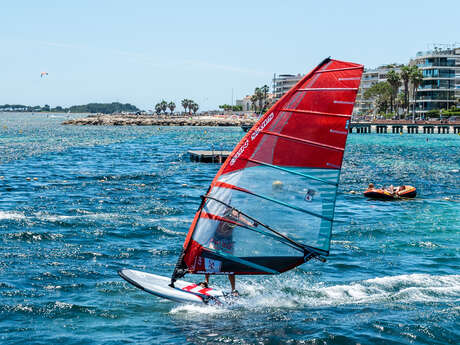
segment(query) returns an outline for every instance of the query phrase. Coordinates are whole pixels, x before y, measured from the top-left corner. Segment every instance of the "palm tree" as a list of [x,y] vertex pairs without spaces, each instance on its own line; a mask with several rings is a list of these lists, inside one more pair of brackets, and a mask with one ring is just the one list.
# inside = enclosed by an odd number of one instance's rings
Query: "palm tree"
[[250,98],[252,105],[254,111],[257,112],[257,103],[258,99],[256,95],[252,95]]
[[268,85],[264,85],[261,89],[261,90],[263,93],[264,107],[264,111],[267,106],[268,102],[267,101],[267,96],[269,91],[269,87]]
[[390,111],[393,112],[394,110],[394,101],[397,95],[398,90],[401,83],[400,78],[398,73],[393,70],[390,70],[387,75],[387,82],[389,83],[391,87],[390,102]]
[[257,100],[259,104],[259,110],[261,111],[263,110],[263,106],[262,102],[264,99],[264,94],[261,88],[257,87],[256,89],[255,87],[254,95],[255,95]]
[[404,87],[404,103],[403,107],[405,110],[405,114],[409,113],[408,112],[409,102],[409,84],[411,73],[411,67],[409,66],[402,66],[401,69],[400,76],[402,80]]
[[199,105],[193,101],[191,101],[191,103],[190,107],[193,112],[194,116],[195,115],[199,108]]
[[171,102],[168,103],[168,108],[170,109],[171,115],[172,115],[176,107],[175,103],[171,101]]
[[187,110],[188,106],[189,108],[189,100],[187,99],[183,99],[181,102],[182,107],[184,108],[184,111],[186,114]]
[[155,106],[155,111],[157,115],[160,115],[162,110],[160,102],[159,104],[158,102]]
[[161,109],[163,112],[164,113],[166,114],[166,111],[168,107],[168,103],[166,101],[162,100],[160,103]]
[[410,80],[412,84],[413,96],[413,117],[412,119],[414,122],[415,118],[415,110],[416,102],[417,90],[423,80],[423,75],[416,65],[415,65],[411,67],[411,73]]
[[395,100],[395,106],[396,110],[398,113],[399,115],[399,110],[400,108],[404,109],[405,105],[405,96],[404,92],[399,92]]

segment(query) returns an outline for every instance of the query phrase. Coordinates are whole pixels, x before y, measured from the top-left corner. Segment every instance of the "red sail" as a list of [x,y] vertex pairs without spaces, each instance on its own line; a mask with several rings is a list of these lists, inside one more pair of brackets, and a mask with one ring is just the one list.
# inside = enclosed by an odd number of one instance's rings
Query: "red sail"
[[292,268],[315,256],[328,254],[338,181],[348,132],[348,127],[363,69],[363,65],[327,59],[304,77],[259,119],[234,149],[213,180],[194,219],[184,243],[184,261],[189,272],[215,274],[276,274]]

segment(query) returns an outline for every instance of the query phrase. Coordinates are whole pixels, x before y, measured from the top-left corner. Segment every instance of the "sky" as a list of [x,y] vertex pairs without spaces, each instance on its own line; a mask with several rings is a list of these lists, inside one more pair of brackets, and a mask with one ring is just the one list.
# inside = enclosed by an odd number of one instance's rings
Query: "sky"
[[[131,103],[146,111],[162,100],[174,101],[180,109],[180,101],[186,97],[198,103],[201,110],[217,109],[219,104],[229,104],[253,92],[255,87],[271,84],[274,73],[306,73],[327,57],[359,63],[372,67],[394,62],[407,63],[419,50],[427,50],[431,44],[460,44],[460,1],[407,1],[401,0],[371,1],[312,1],[308,0],[260,1],[179,1],[132,0],[64,1],[11,1],[1,0],[0,5],[0,64],[3,68],[0,79],[0,104],[12,104],[64,106],[94,102],[114,102]],[[48,76],[41,78],[40,72],[49,72]]]

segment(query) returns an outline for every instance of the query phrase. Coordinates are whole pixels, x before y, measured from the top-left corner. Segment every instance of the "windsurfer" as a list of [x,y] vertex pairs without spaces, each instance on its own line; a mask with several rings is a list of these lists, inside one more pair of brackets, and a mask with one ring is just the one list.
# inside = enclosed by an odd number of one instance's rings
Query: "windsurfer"
[[[223,217],[227,221],[221,221],[218,225],[215,232],[214,236],[210,240],[209,244],[209,248],[224,252],[229,254],[233,254],[234,247],[233,234],[233,230],[238,222],[251,226],[255,226],[257,225],[247,219],[236,210],[236,209],[228,207],[224,213]],[[235,274],[229,274],[228,277],[231,286],[232,296],[238,296],[239,294],[236,289]],[[208,287],[209,283],[210,275],[205,273],[205,281],[198,284],[204,287]]]

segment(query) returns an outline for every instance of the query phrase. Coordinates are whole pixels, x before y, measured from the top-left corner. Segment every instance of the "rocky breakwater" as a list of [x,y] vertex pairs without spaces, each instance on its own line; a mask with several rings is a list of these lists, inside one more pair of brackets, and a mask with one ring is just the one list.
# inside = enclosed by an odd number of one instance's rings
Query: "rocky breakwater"
[[254,118],[250,118],[234,116],[195,116],[191,117],[159,116],[131,115],[91,115],[83,118],[77,118],[64,121],[62,124],[67,125],[88,125],[111,126],[124,126],[128,125],[143,126],[252,126],[257,120]]

